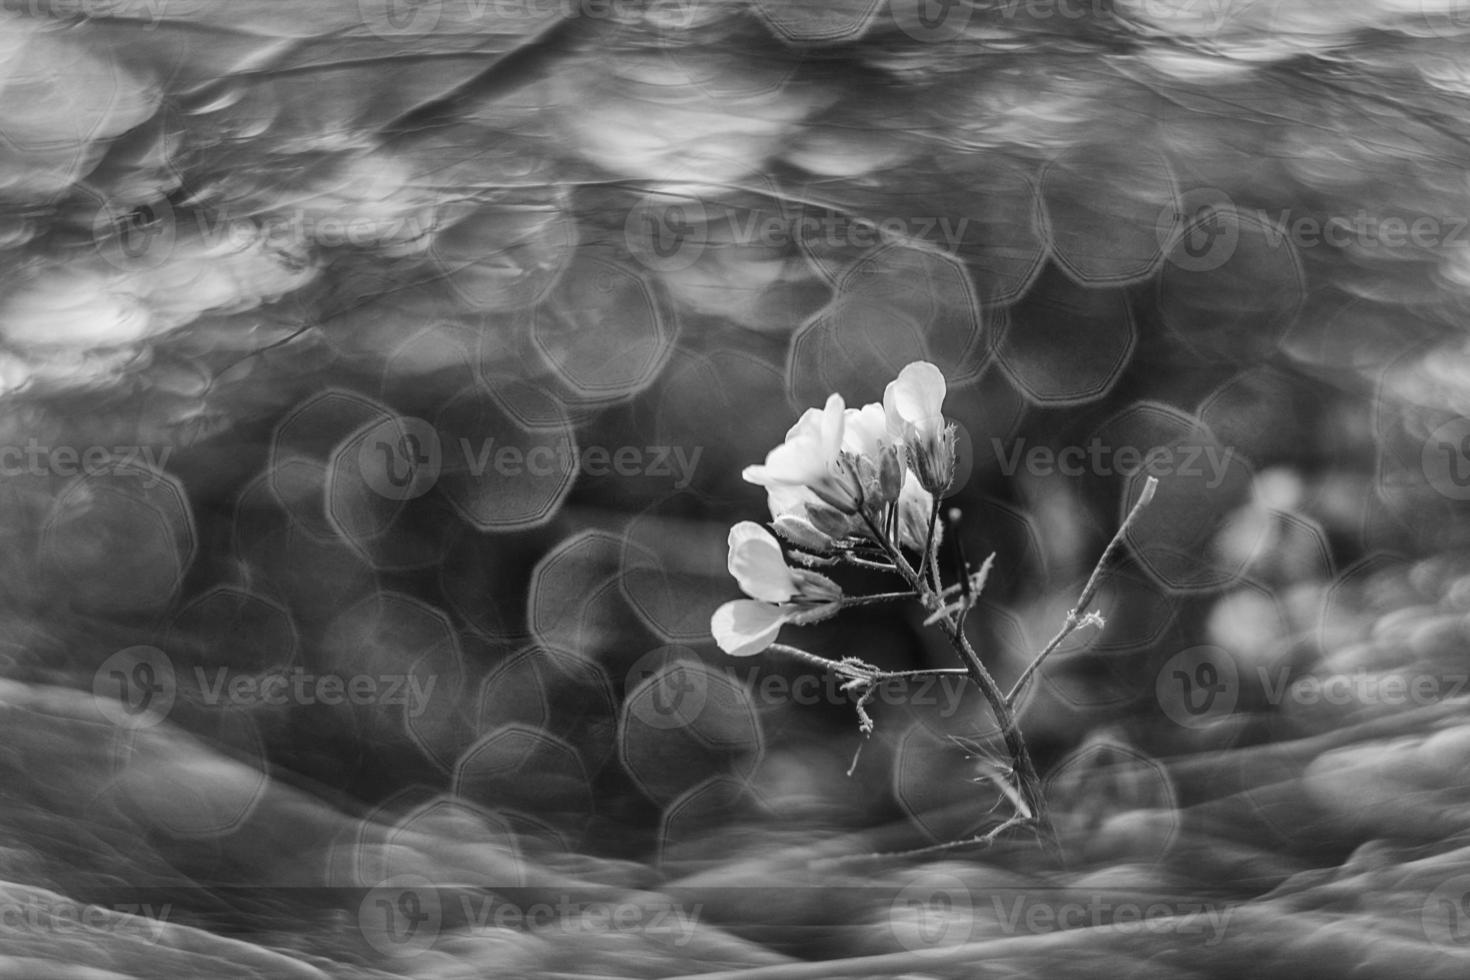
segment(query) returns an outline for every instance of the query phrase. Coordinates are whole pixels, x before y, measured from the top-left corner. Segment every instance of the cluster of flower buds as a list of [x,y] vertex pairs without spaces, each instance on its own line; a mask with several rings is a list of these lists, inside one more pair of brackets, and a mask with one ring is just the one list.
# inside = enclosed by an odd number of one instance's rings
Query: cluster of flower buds
[[[939,544],[934,502],[950,490],[955,470],[955,429],[941,415],[947,385],[940,370],[928,362],[913,362],[886,388],[883,402],[848,409],[840,395],[833,394],[822,409],[808,409],[761,465],[746,467],[743,479],[766,488],[772,526],[804,565],[833,564],[875,548],[881,553],[905,548],[921,554]],[[743,522],[730,531],[729,569],[750,599],[727,603],[713,615],[712,631],[721,648],[732,655],[753,655],[769,646],[784,623],[810,623],[833,615],[843,604],[839,587],[823,575],[788,567],[779,542],[756,523]]]

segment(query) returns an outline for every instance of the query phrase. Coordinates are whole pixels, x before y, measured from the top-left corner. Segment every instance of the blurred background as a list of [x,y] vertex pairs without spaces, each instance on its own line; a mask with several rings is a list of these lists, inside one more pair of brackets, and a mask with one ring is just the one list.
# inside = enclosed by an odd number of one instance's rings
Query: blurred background
[[[1470,128],[1470,4],[1449,0],[244,0],[0,0],[0,974],[18,977],[741,976],[1083,976],[1465,976],[1469,959],[1470,523]],[[1104,575],[1096,605],[1107,625],[1070,636],[1022,697],[1020,719],[1048,786],[1064,860],[1020,834],[961,848],[1007,815],[982,763],[995,753],[988,709],[959,683],[901,684],[874,701],[871,737],[832,678],[795,660],[727,658],[709,639],[709,614],[739,591],[725,569],[728,526],[768,516],[763,491],[740,480],[810,405],[874,402],[905,363],[939,365],[961,446],[945,560],[996,558],[970,637],[1004,687],[1055,632],[1149,474],[1161,487]],[[896,669],[957,666],[919,610],[883,605],[782,634],[808,651]],[[844,576],[849,593],[886,591],[882,577]]]

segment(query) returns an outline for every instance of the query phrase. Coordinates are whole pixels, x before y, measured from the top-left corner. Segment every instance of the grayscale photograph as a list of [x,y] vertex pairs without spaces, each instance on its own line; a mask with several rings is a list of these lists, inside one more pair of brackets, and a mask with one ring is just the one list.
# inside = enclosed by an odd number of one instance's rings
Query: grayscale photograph
[[1470,977],[1470,0],[0,0],[0,980],[1465,980]]

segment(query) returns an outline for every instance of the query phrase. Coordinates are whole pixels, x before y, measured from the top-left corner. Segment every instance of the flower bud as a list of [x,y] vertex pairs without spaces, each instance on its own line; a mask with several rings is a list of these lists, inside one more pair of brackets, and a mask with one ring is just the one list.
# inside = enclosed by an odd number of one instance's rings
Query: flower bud
[[881,453],[878,467],[877,496],[881,505],[885,505],[898,499],[901,491],[904,478],[904,464],[897,446],[888,445],[884,447]]
[[913,438],[907,446],[920,485],[932,494],[941,498],[949,492],[955,476],[956,460],[956,428],[952,423],[945,426],[931,438]]
[[840,587],[830,579],[818,573],[803,569],[793,569],[791,573],[797,588],[797,599],[803,603],[824,604],[838,601],[843,596]]
[[789,514],[784,514],[772,520],[772,526],[779,535],[789,543],[807,551],[822,553],[832,550],[834,542],[830,536],[819,531],[810,520]]
[[836,541],[843,540],[853,535],[856,529],[856,525],[851,516],[824,504],[815,504],[807,506],[807,517],[813,527],[819,532]]

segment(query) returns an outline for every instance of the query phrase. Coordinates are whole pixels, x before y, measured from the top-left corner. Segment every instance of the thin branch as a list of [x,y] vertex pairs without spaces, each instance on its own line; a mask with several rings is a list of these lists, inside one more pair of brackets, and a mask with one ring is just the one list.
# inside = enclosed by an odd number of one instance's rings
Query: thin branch
[[1102,574],[1111,557],[1121,545],[1127,533],[1137,518],[1154,498],[1158,482],[1157,478],[1148,476],[1143,491],[1099,559],[1083,589],[1076,606],[1069,611],[1061,629],[1023,672],[1005,698],[1007,705],[1014,704],[1028,681],[1032,678],[1046,658],[1061,645],[1066,638],[1080,626],[1089,621],[1085,614],[1087,608],[1093,600],[1100,585]]
[[936,495],[932,500],[928,522],[924,552],[928,556],[932,586],[936,593],[942,593],[942,582],[939,574],[935,550],[933,546],[936,527],[941,502]]
[[773,652],[791,657],[853,679],[870,680],[877,683],[931,676],[967,676],[969,672],[962,668],[943,668],[895,671],[885,671],[865,666],[861,668],[852,662],[835,661],[785,644],[773,643],[767,649]]
[[1002,833],[1014,827],[1023,826],[1029,822],[1029,817],[1016,813],[1006,819],[1000,824],[983,834],[958,840],[938,843],[908,850],[847,855],[807,862],[812,869],[829,868],[866,861],[887,861],[932,855],[975,846],[992,846]]
[[[1043,845],[1054,855],[1060,856],[1060,852],[1043,797],[1039,775],[1005,696],[963,633],[961,615],[958,622],[945,618],[939,620],[943,632],[964,665],[971,680],[980,690],[991,708],[1011,759],[1023,797],[1026,801]],[[923,596],[926,607],[931,609],[942,608],[942,599],[927,587],[922,575],[909,566],[898,549],[890,546],[890,556],[912,588]]]
[[873,570],[889,572],[897,572],[896,568],[891,564],[872,561],[858,557],[849,553],[843,553],[841,560],[851,566]]

